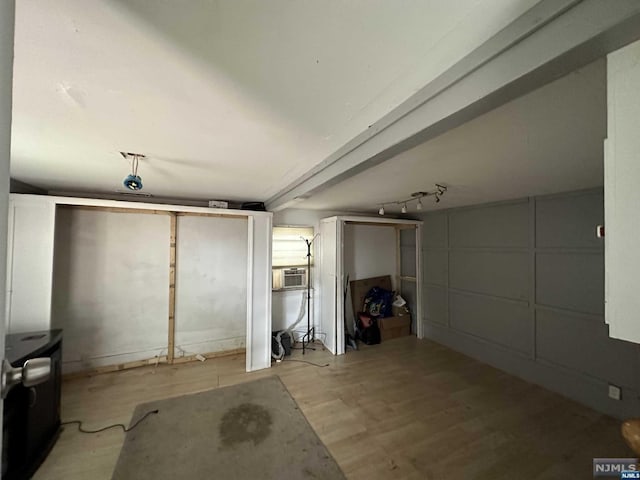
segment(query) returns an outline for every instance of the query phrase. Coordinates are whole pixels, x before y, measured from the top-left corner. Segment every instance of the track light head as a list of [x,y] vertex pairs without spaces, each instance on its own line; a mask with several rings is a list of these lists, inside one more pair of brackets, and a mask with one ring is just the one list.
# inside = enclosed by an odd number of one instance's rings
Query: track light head
[[[425,208],[421,198],[432,196],[435,198],[435,203],[439,203],[442,195],[448,191],[448,187],[444,185],[436,183],[434,190],[424,191],[419,191],[412,193],[410,198],[395,200],[397,201],[388,201],[387,204],[395,206],[401,206],[401,213],[404,214],[408,213],[408,205],[411,202],[416,201],[416,210],[421,211]],[[378,204],[381,205],[378,213],[384,216],[384,204]]]

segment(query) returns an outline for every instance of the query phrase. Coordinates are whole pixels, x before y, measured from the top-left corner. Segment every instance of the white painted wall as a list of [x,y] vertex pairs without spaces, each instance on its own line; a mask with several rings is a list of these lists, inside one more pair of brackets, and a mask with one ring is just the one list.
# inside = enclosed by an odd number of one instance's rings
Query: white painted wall
[[[349,275],[349,281],[387,275],[391,276],[393,287],[397,288],[395,275],[397,267],[396,250],[396,228],[387,226],[361,225],[346,224],[344,228],[344,276]],[[353,332],[354,317],[350,289],[347,293],[346,304],[346,324],[349,331]]]
[[248,222],[249,244],[247,254],[249,265],[247,307],[247,338],[252,348],[247,348],[246,359],[246,370],[251,371],[271,367],[272,297],[271,293],[272,285],[271,257],[272,253],[272,216],[263,214],[249,217]]
[[168,297],[170,226],[170,216],[136,213],[121,213],[58,207],[56,223],[52,317],[52,327],[64,329],[63,370],[69,372],[151,358],[166,353],[168,333]]
[[640,177],[640,136],[638,132],[638,120],[640,112],[640,40],[607,56],[608,74],[607,78],[608,136],[606,143],[605,168],[605,219],[606,225],[605,248],[605,317],[609,325],[610,337],[640,343],[640,325],[637,318],[640,307],[640,298],[637,287],[637,279],[640,266],[640,252],[637,246],[640,228],[637,209],[640,199],[638,184]]
[[[277,291],[273,291],[272,306],[273,331],[286,330],[292,327],[295,340],[300,340],[301,336],[306,333],[307,325],[307,290],[297,290]],[[311,290],[311,310],[313,314],[314,308],[314,290]],[[303,319],[293,327],[299,318]],[[311,319],[313,325],[313,315]]]
[[322,220],[320,227],[320,236],[324,239],[317,263],[320,277],[320,289],[318,295],[321,315],[319,317],[320,333],[324,334],[321,339],[326,348],[334,354],[338,353],[338,344],[336,324],[337,312],[342,306],[340,291],[338,284],[341,277],[341,263],[339,259],[341,251],[339,246],[342,233],[342,222],[336,221],[335,217]]
[[395,289],[395,277],[397,270],[396,249],[396,231],[395,227],[383,226],[361,225],[346,224],[344,230],[344,274],[350,276],[350,281],[386,275],[392,276],[392,283]]
[[[6,272],[7,224],[7,217],[9,194],[9,175],[11,132],[12,77],[13,55],[14,17],[15,5],[13,0],[0,2],[0,361],[4,358],[5,338],[5,296],[1,293],[5,291]],[[0,399],[0,419],[3,414],[3,404]],[[2,434],[0,430],[0,445],[3,444]]]
[[[11,135],[13,51],[15,4],[13,0],[0,2],[0,292],[4,292],[6,284],[7,235],[9,196],[9,175]],[[0,294],[0,358],[4,353],[4,336],[5,322],[9,322],[5,312],[5,295]]]
[[246,218],[237,218],[178,216],[177,221],[177,240],[175,329],[176,355],[216,352],[244,347],[246,342],[247,287],[247,257],[248,223]]
[[10,229],[8,241],[9,254],[7,267],[8,275],[8,299],[7,316],[9,333],[44,330],[50,328],[52,280],[55,222],[56,211],[54,204],[42,202],[30,196],[12,196],[9,207],[9,219]]

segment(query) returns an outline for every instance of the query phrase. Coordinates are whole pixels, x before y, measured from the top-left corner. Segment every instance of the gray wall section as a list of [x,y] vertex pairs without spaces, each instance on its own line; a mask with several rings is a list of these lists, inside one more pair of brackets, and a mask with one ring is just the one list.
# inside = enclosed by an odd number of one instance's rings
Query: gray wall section
[[449,251],[449,287],[455,289],[512,299],[526,300],[528,295],[528,259],[526,253],[512,252],[461,251],[454,249]]
[[537,252],[536,257],[536,300],[538,304],[566,309],[578,312],[604,315],[604,264],[602,251],[594,253],[564,252],[560,251],[551,253]]
[[503,204],[481,208],[452,211],[449,217],[449,242],[451,247],[470,247],[474,248],[487,247],[528,247],[528,209],[526,203],[515,203],[513,204]]
[[427,249],[424,253],[423,257],[424,267],[424,277],[429,279],[429,283],[440,285],[447,285],[448,257],[448,252],[443,249]]
[[[427,337],[499,368],[562,394],[600,411],[619,418],[640,417],[640,346],[609,338],[607,326],[604,322],[604,249],[602,240],[595,237],[595,226],[603,223],[603,194],[601,189],[519,200],[491,205],[446,210],[423,215],[425,331]],[[622,387],[622,401],[614,401],[607,396],[609,383]]]
[[513,349],[521,353],[530,354],[532,350],[532,344],[530,340],[529,323],[529,311],[527,303],[509,302],[499,298],[493,298],[482,295],[471,295],[460,292],[449,292],[450,314],[450,324],[453,329],[467,332],[473,335]]

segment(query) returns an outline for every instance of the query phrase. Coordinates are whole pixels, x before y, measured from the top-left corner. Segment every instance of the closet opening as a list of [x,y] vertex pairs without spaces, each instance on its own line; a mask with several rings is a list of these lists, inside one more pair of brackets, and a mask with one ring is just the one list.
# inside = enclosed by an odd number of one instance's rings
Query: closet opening
[[245,353],[247,333],[248,221],[246,216],[197,214],[171,211],[58,205],[56,209],[51,320],[52,326],[64,330],[63,374],[107,371],[151,364],[174,363],[227,354]]
[[[391,340],[400,336],[415,335],[422,338],[421,323],[422,311],[421,304],[420,251],[422,222],[402,219],[381,219],[369,217],[328,217],[321,221],[321,252],[320,265],[322,284],[320,329],[326,334],[325,346],[335,354],[341,354],[362,343],[374,344]],[[378,327],[369,330],[370,338],[362,334],[372,322]],[[335,283],[335,295],[331,290]]]

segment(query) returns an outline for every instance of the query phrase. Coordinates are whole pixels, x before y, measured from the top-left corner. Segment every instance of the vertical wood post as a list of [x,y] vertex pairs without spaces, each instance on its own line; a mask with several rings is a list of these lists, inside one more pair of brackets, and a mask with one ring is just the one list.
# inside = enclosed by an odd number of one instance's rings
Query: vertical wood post
[[176,251],[177,229],[177,216],[175,212],[171,212],[170,221],[170,248],[169,281],[169,289],[168,344],[167,360],[169,364],[173,364],[174,360],[175,342],[175,295],[176,273]]
[[400,226],[396,225],[395,228],[396,242],[396,282],[395,289],[398,294],[402,296],[401,279],[402,274],[401,269],[401,231]]

